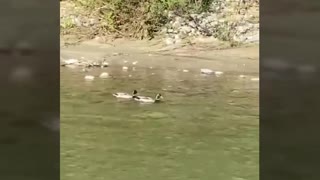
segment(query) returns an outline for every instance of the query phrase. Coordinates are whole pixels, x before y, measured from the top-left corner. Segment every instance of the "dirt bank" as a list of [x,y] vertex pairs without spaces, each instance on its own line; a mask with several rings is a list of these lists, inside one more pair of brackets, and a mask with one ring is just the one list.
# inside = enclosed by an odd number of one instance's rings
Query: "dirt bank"
[[63,61],[67,59],[74,58],[86,62],[98,62],[104,59],[111,66],[133,66],[132,62],[137,61],[138,63],[134,67],[141,67],[145,68],[150,67],[160,67],[182,69],[187,69],[191,71],[198,71],[202,68],[207,68],[219,71],[225,71],[237,72],[242,74],[249,73],[259,73],[259,49],[258,45],[248,46],[249,47],[219,49],[213,46],[197,44],[193,46],[175,47],[162,46],[158,41],[134,41],[119,39],[109,43],[99,43],[98,40],[94,40],[86,41],[76,46],[62,47],[61,52],[61,60]]

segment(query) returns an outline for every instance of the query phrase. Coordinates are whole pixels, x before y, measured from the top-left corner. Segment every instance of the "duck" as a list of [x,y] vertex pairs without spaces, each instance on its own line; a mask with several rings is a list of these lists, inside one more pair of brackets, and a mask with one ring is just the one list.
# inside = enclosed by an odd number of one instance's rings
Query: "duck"
[[138,94],[137,90],[135,90],[131,93],[133,94],[131,94],[120,92],[112,94],[114,97],[118,98],[127,99],[131,99],[137,97],[137,92]]
[[155,99],[151,98],[152,97],[140,96],[135,96],[133,99],[136,101],[143,103],[159,103],[163,97],[159,92],[155,97]]

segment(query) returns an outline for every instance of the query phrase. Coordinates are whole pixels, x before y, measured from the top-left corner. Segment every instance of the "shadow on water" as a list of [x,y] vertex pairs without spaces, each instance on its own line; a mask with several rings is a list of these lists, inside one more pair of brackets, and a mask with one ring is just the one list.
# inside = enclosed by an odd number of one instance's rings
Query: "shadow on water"
[[[105,70],[114,77],[107,79],[97,78],[93,81],[87,83],[84,79],[85,74],[77,69],[61,69],[61,138],[62,178],[71,179],[98,179],[102,177],[109,179],[219,179],[235,179],[239,178],[254,180],[258,179],[258,123],[258,91],[259,83],[250,81],[250,74],[247,79],[240,79],[238,74],[226,73],[220,77],[210,76],[203,76],[193,71],[186,73],[176,70],[137,68],[137,70],[124,72],[118,68],[109,68]],[[163,94],[164,101],[158,104],[144,105],[131,101],[119,101],[110,95],[115,92],[130,92],[136,88],[141,94],[153,97],[157,93]],[[89,73],[98,76],[101,70],[94,70]]]

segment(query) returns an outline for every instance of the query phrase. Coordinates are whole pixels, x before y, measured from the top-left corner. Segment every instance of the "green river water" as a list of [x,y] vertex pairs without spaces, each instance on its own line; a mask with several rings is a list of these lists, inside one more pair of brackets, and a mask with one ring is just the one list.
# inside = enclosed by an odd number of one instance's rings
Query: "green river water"
[[[90,82],[84,80],[84,73],[77,69],[61,69],[61,180],[68,180],[226,180],[259,180],[259,82],[239,78],[239,74],[227,72],[220,77],[210,76],[201,76],[197,70],[184,73],[175,69],[151,69],[143,68],[133,71],[123,72],[120,66],[104,70],[113,75],[113,78],[103,79],[97,78]],[[119,101],[110,94],[117,92],[131,92],[135,88],[140,94],[154,97],[157,92],[164,96],[163,103],[143,105],[132,101]],[[101,70],[89,72],[95,75],[99,75]],[[259,74],[251,74],[252,77]],[[132,77],[128,77],[129,73]]]

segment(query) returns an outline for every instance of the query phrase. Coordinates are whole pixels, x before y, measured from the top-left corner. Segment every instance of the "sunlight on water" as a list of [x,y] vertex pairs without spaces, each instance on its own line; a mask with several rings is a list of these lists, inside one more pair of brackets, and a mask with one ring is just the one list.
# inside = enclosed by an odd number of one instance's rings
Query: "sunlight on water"
[[[76,69],[61,69],[61,178],[67,180],[107,179],[114,180],[142,179],[155,180],[203,180],[207,179],[228,180],[239,179],[258,180],[258,155],[259,151],[258,142],[259,128],[258,113],[258,92],[259,82],[250,81],[250,78],[239,78],[239,75],[226,72],[221,77],[209,76],[200,76],[199,72],[191,72],[185,73],[174,70],[156,69],[138,69],[134,71],[123,72],[119,67],[106,70],[114,77],[102,80],[98,76],[101,72],[91,71],[91,75],[97,76],[93,81],[87,82],[83,79],[86,74]],[[135,89],[142,94],[153,97],[160,92],[164,97],[163,103],[144,105],[131,101],[119,101],[110,95],[115,92],[130,92]]]

